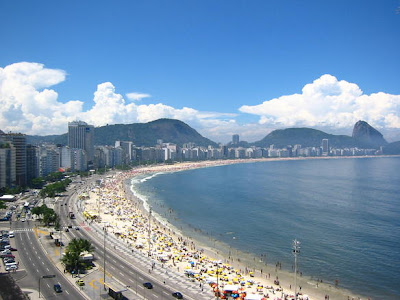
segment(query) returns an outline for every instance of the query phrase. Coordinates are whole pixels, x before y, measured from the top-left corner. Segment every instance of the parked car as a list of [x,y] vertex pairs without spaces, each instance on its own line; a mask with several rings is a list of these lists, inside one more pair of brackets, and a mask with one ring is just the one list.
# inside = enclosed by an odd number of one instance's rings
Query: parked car
[[77,285],[80,286],[84,286],[85,284],[85,283],[82,279],[78,279],[76,282]]
[[9,234],[9,238],[14,238],[15,237],[14,232],[15,231],[10,231]]
[[5,269],[7,271],[17,270],[18,268],[18,266],[13,264],[14,265],[6,266]]
[[61,293],[62,291],[61,285],[59,284],[54,284],[54,286],[53,286],[56,293]]
[[152,283],[148,282],[144,282],[146,283],[142,283],[144,284],[142,285],[148,289],[152,289],[153,287]]
[[183,295],[179,292],[175,292],[171,294],[173,295],[172,296],[178,299],[183,299]]

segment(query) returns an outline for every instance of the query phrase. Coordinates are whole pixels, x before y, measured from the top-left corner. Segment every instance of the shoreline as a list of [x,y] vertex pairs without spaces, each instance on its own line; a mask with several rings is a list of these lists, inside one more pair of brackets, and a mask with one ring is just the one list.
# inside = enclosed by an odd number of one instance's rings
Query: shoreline
[[[201,268],[196,266],[199,264],[204,267],[201,261],[213,262],[218,261],[224,265],[223,271],[240,274],[244,281],[252,280],[256,282],[250,287],[245,286],[248,293],[257,293],[261,290],[270,297],[289,295],[294,295],[294,289],[291,285],[294,281],[294,274],[288,270],[282,269],[278,261],[276,265],[264,265],[262,261],[259,261],[249,253],[243,253],[216,240],[213,247],[211,243],[203,242],[195,238],[188,236],[182,231],[173,226],[168,219],[154,214],[152,220],[152,230],[156,237],[160,236],[171,244],[184,245],[186,253],[193,260],[193,255],[198,256],[201,260],[195,262],[196,267],[188,266],[188,262],[175,260],[175,256],[170,255],[169,260],[165,260],[165,264],[181,273],[189,268],[191,272],[197,273]],[[112,195],[120,199],[112,204],[122,201],[125,205],[131,202],[135,211],[135,218],[141,219],[139,223],[142,244],[145,252],[145,234],[148,229],[146,223],[149,213],[149,206],[144,199],[139,199],[131,189],[131,180],[138,175],[182,171],[200,168],[220,166],[237,163],[263,162],[297,160],[320,159],[361,158],[376,158],[377,156],[366,156],[361,157],[324,157],[302,158],[281,158],[230,160],[193,162],[188,162],[171,165],[159,165],[136,168],[127,172],[118,172],[111,179],[107,178],[105,180],[111,181]],[[303,287],[297,291],[305,294],[310,299],[321,299],[329,295],[330,299],[367,299],[348,290],[336,287],[331,283],[323,283],[310,276],[301,276],[297,275],[298,286]],[[171,252],[165,245],[160,247],[153,235],[152,242],[162,254]],[[124,233],[118,232],[118,236],[125,241],[130,240],[128,230]],[[107,212],[101,211],[99,205],[99,213],[102,220],[107,218]],[[256,283],[264,287],[275,287],[264,292],[262,288],[255,287]],[[227,252],[220,249],[231,249],[236,251],[236,255]],[[233,277],[227,274],[228,283],[237,283],[232,281]],[[122,219],[126,219],[127,214],[118,212],[118,216],[122,215]],[[95,195],[90,195],[90,202],[94,202]],[[203,239],[212,239],[202,232]],[[278,278],[280,285],[274,285],[274,280]],[[394,157],[392,156],[378,156],[382,157]],[[209,273],[215,277],[215,269],[213,274]],[[191,229],[196,233],[196,228]],[[194,280],[200,280],[198,276]],[[203,278],[203,287],[205,285]],[[111,187],[108,185],[107,190]]]

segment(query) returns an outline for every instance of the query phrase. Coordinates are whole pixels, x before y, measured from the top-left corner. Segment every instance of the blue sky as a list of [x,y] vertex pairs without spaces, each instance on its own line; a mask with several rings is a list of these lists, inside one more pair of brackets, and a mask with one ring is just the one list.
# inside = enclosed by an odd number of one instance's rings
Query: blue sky
[[66,122],[77,119],[99,126],[109,123],[123,123],[146,122],[161,117],[178,118],[192,126],[206,137],[222,142],[230,140],[232,134],[239,133],[242,139],[252,141],[260,139],[275,128],[300,127],[313,127],[332,133],[351,134],[352,125],[359,119],[363,119],[385,134],[386,138],[400,140],[400,1],[212,1],[0,1],[0,8],[0,110],[0,129],[41,135],[65,133],[67,129]]

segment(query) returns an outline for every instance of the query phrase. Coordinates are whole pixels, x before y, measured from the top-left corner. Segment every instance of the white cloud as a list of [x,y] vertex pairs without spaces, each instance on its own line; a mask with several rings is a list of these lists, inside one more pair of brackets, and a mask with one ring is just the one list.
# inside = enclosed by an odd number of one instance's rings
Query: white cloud
[[242,112],[260,116],[259,123],[271,126],[299,126],[322,127],[335,129],[340,128],[351,128],[359,120],[363,120],[377,128],[400,128],[400,95],[393,95],[380,92],[369,95],[364,94],[357,85],[343,80],[339,81],[333,76],[328,74],[322,76],[311,83],[304,86],[301,94],[288,95],[266,101],[261,104],[253,106],[244,105],[238,109]]
[[[67,132],[67,123],[74,120],[82,120],[97,127],[109,124],[126,124],[151,121],[161,118],[178,119],[188,124],[204,136],[218,142],[229,142],[233,134],[239,133],[241,140],[254,141],[262,138],[275,128],[279,127],[300,126],[321,127],[333,129],[348,128],[348,134],[351,134],[351,129],[355,122],[361,119],[366,121],[376,128],[395,129],[400,127],[400,96],[381,93],[365,95],[356,84],[338,80],[330,75],[325,75],[304,87],[301,94],[282,96],[255,106],[242,106],[238,111],[259,116],[259,122],[239,124],[236,119],[245,116],[238,114],[201,111],[189,107],[175,108],[162,103],[141,105],[128,100],[141,99],[151,95],[135,93],[126,94],[128,102],[116,90],[115,86],[110,82],[105,82],[98,85],[93,98],[94,106],[83,112],[83,101],[71,100],[63,103],[58,100],[58,93],[50,87],[66,80],[66,72],[62,70],[48,69],[43,64],[23,62],[0,68],[0,129],[4,131],[20,132],[31,135],[61,134]],[[397,133],[392,132],[392,137]]]
[[133,92],[131,93],[127,93],[126,96],[129,100],[135,101],[139,101],[143,99],[144,98],[148,98],[152,96],[149,94]]
[[40,134],[46,132],[46,134],[53,134],[60,133],[60,122],[65,124],[73,114],[81,110],[83,103],[80,101],[72,101],[65,103],[57,102],[58,95],[55,91],[47,88],[65,80],[66,75],[65,71],[53,69],[46,69],[43,64],[24,62],[7,65],[5,68],[0,68],[0,128],[6,131],[20,132],[30,134]]
[[[93,100],[95,104],[88,111],[83,111],[83,102],[78,100],[69,101],[64,103],[58,101],[58,93],[50,87],[64,81],[66,76],[65,71],[45,68],[43,64],[23,62],[10,65],[0,69],[0,128],[4,131],[20,132],[32,135],[64,134],[67,130],[67,123],[74,120],[82,120],[95,126],[102,126],[108,124],[126,124],[140,122],[147,122],[162,118],[178,119],[187,123],[197,129],[203,129],[206,135],[210,126],[212,130],[217,126],[223,127],[227,122],[218,119],[230,119],[236,115],[231,114],[212,112],[201,112],[193,108],[185,107],[179,109],[161,103],[146,105],[138,105],[134,103],[127,103],[122,95],[116,92],[114,85],[110,82],[105,82],[98,85]],[[126,98],[138,100],[150,96],[149,94],[129,93]]]

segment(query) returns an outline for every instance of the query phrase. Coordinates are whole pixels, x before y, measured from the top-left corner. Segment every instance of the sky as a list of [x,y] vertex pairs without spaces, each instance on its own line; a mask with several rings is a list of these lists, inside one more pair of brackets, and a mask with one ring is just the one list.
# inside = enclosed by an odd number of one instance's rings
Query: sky
[[0,129],[6,132],[19,132],[32,135],[66,134],[68,121],[81,120],[93,125],[144,123],[161,118],[171,118],[183,121],[211,140],[224,143],[229,142],[234,134],[239,134],[241,140],[253,142],[261,139],[273,130],[292,127],[310,127],[330,133],[351,135],[354,124],[359,120],[364,120],[381,132],[388,141],[400,141],[400,0],[305,1],[291,0],[184,0],[48,1],[14,1],[0,1]]

